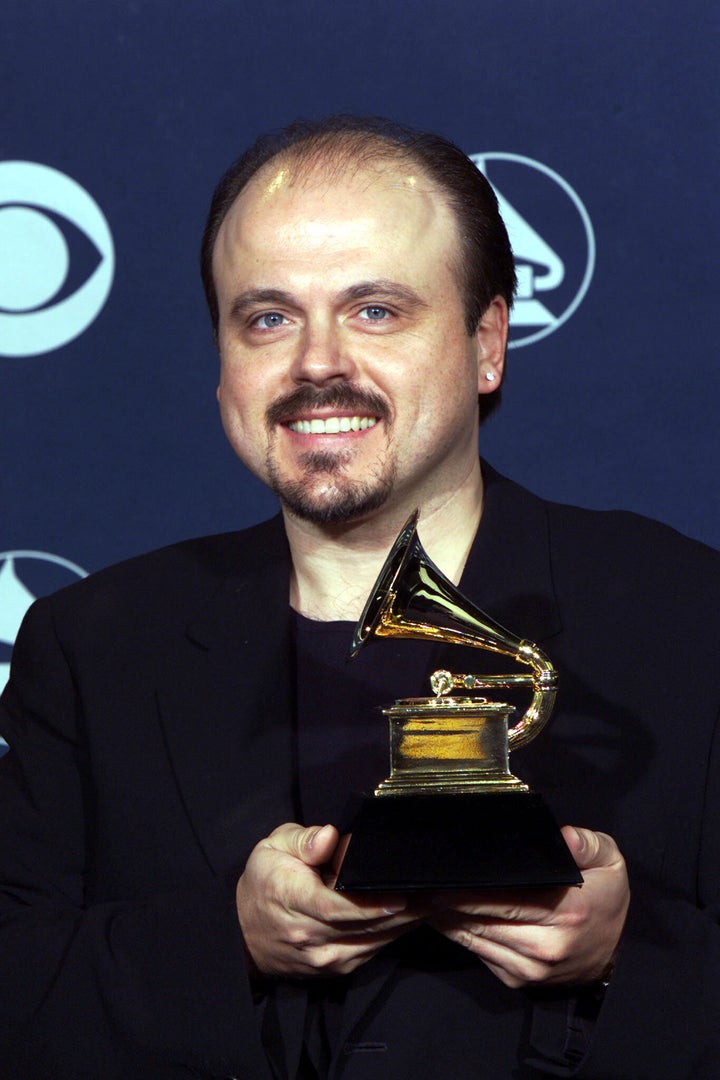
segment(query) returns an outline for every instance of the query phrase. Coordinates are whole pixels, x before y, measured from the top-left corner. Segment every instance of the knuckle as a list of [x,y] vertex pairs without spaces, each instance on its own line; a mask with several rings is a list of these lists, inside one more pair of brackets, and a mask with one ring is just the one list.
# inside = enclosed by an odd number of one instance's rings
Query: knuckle
[[339,965],[341,955],[339,946],[334,943],[327,942],[320,946],[316,947],[313,951],[314,966],[319,969],[326,970],[333,969]]
[[537,955],[530,956],[516,957],[512,973],[519,981],[520,985],[539,984],[551,980],[556,966],[555,964]]
[[557,966],[565,960],[569,952],[567,939],[564,934],[553,937],[545,936],[537,941],[529,961],[533,967],[538,966],[542,968],[552,968]]
[[565,957],[565,949],[558,944],[552,945],[544,945],[537,949],[534,958],[537,964],[544,968],[552,968],[560,964]]
[[586,919],[586,914],[584,908],[580,907],[573,907],[566,912],[564,918],[564,924],[567,929],[571,931],[576,931],[584,926]]
[[286,940],[294,949],[305,950],[312,947],[314,943],[311,935],[305,925],[297,922],[293,922],[286,928]]
[[293,854],[297,855],[301,851],[306,831],[300,825],[290,822],[281,825],[275,828],[266,840],[260,842],[273,851]]

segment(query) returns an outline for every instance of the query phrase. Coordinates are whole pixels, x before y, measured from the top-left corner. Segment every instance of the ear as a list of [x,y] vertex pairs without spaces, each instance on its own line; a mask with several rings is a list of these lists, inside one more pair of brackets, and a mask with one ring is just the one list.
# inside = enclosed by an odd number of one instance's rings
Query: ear
[[477,348],[478,378],[478,394],[487,394],[497,390],[502,382],[507,344],[509,316],[506,300],[498,295],[493,299],[481,318],[475,335]]

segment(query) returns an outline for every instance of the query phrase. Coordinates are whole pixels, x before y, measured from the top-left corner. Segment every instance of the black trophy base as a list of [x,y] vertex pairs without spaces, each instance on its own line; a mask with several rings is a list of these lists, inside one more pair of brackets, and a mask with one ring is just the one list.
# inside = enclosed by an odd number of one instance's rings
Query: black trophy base
[[485,794],[379,796],[364,798],[351,826],[351,838],[335,887],[339,891],[401,891],[535,887],[581,885],[583,879],[548,807],[538,793],[509,792]]

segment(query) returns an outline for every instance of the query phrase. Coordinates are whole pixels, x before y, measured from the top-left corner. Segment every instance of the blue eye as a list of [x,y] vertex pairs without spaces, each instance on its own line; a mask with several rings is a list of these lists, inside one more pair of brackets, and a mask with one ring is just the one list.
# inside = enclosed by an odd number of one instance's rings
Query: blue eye
[[285,317],[279,313],[275,312],[271,312],[258,316],[254,321],[254,325],[262,329],[273,329],[282,325],[285,321]]
[[365,318],[370,321],[383,321],[389,313],[387,308],[380,305],[369,305],[361,310],[365,313]]

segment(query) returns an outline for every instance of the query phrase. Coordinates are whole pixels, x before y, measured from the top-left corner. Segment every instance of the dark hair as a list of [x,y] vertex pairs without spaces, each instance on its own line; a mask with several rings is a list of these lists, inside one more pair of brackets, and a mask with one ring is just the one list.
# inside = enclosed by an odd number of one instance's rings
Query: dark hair
[[[490,184],[461,149],[441,136],[420,132],[382,118],[339,115],[316,121],[299,120],[282,129],[262,136],[232,164],[221,179],[213,195],[201,245],[201,275],[215,333],[218,327],[219,313],[211,262],[218,232],[232,204],[254,175],[272,159],[282,155],[311,171],[319,162],[345,170],[350,162],[359,167],[377,160],[411,162],[421,167],[443,193],[456,218],[462,246],[458,253],[457,272],[464,299],[466,331],[473,335],[482,316],[494,297],[500,294],[511,308],[516,286],[514,259],[505,226],[500,216],[497,199]],[[481,420],[498,406],[500,391],[480,396]]]

